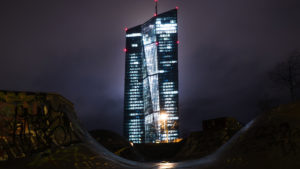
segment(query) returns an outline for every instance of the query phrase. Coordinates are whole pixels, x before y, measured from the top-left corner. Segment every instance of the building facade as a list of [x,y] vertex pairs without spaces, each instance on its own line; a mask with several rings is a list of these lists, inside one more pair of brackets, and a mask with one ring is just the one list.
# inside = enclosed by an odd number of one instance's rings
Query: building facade
[[123,50],[126,52],[125,85],[124,110],[124,136],[134,143],[146,143],[171,142],[179,138],[179,132],[178,123],[179,119],[178,108],[178,36],[177,13],[177,9],[175,9],[155,16],[143,24],[132,28],[126,31],[126,48]]

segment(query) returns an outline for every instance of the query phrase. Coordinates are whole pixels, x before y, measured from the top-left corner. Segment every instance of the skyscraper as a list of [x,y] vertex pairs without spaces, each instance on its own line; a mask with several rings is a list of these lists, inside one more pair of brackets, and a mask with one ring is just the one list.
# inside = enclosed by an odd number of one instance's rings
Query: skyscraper
[[177,8],[155,16],[143,24],[126,30],[126,47],[124,50],[126,53],[125,84],[124,109],[124,136],[134,143],[144,143],[167,142],[171,142],[179,138],[179,134],[178,123],[179,119],[178,110],[178,43]]

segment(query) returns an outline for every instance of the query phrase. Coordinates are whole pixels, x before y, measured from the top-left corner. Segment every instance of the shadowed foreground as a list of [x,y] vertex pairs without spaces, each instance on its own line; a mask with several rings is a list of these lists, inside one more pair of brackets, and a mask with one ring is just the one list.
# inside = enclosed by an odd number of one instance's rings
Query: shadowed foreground
[[[279,107],[258,117],[249,123],[224,145],[214,153],[198,160],[170,163],[165,162],[159,163],[144,163],[127,160],[117,156],[106,149],[97,143],[80,124],[78,120],[72,104],[61,96],[55,94],[15,92],[0,91],[0,116],[1,120],[0,137],[0,168],[7,169],[19,168],[32,169],[85,169],[152,168],[164,169],[168,168],[223,169],[258,169],[262,168],[287,169],[300,169],[300,103],[285,105]],[[35,116],[43,118],[39,120],[33,120]]]

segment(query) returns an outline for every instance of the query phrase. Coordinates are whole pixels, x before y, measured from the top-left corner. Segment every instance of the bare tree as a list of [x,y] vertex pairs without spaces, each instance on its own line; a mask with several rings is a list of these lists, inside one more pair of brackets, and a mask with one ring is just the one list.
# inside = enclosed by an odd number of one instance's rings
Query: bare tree
[[287,88],[289,91],[292,101],[295,101],[296,99],[296,90],[300,83],[300,54],[299,52],[295,52],[289,56],[286,61],[284,61],[276,65],[274,69],[270,72],[270,79],[276,84],[283,87]]

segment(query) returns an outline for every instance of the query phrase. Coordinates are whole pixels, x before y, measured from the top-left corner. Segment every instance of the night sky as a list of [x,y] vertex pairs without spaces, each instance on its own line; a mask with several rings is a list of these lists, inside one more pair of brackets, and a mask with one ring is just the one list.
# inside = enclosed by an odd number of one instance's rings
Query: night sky
[[[139,25],[152,17],[154,12],[154,0],[86,0],[82,1],[68,0],[19,0],[6,0],[0,2],[0,90],[34,91],[53,92],[61,94],[73,102],[82,123],[89,129],[103,128],[122,133],[125,56],[123,49],[125,45],[125,35],[124,28]],[[223,116],[232,116],[245,123],[260,113],[258,102],[263,97],[270,87],[267,74],[274,66],[300,47],[300,0],[161,0],[159,6],[159,13],[179,6],[179,78],[180,120],[183,133],[201,129],[201,120]]]

